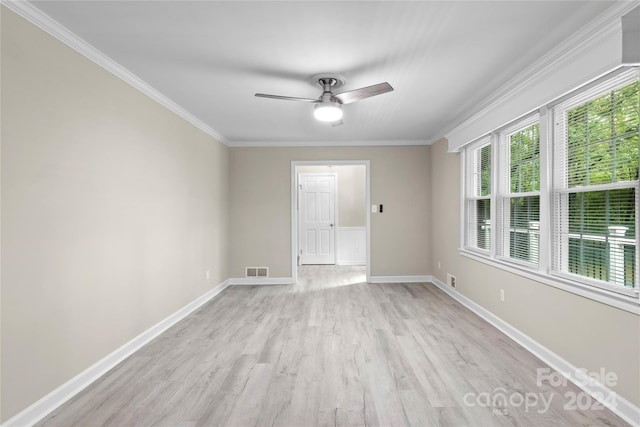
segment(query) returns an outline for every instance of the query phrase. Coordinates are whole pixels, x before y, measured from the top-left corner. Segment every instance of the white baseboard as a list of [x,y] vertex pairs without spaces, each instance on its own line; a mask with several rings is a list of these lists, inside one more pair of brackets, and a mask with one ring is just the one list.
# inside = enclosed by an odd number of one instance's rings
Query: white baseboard
[[125,359],[178,322],[202,306],[220,293],[229,286],[229,279],[220,284],[134,338],[122,346],[54,390],[5,422],[1,427],[20,427],[31,426],[42,419],[110,370]]
[[435,277],[431,276],[429,281],[460,303],[491,324],[565,377],[598,401],[598,396],[617,396],[613,402],[603,402],[603,405],[608,407],[613,412],[633,426],[640,426],[640,408],[624,398],[620,396],[603,384],[595,381],[585,381],[585,375],[582,370],[495,315],[470,299],[444,283]]
[[[81,391],[133,353],[216,296],[230,285],[269,284],[292,284],[292,278],[238,278],[227,280],[139,335],[19,413],[4,423],[3,427],[20,427],[33,425]],[[501,331],[557,371],[562,374],[592,396],[608,396],[614,392],[602,384],[593,382],[575,381],[576,378],[584,378],[584,374],[575,366],[484,308],[445,284],[435,277],[427,276],[372,276],[369,283],[403,283],[430,282]],[[640,426],[640,408],[617,394],[614,406],[604,405],[633,426]]]
[[247,278],[229,278],[229,285],[237,286],[238,285],[284,285],[293,284],[294,282],[292,277],[280,277],[260,278],[251,277]]
[[428,275],[413,275],[411,276],[371,276],[368,283],[411,283],[432,282],[432,276]]

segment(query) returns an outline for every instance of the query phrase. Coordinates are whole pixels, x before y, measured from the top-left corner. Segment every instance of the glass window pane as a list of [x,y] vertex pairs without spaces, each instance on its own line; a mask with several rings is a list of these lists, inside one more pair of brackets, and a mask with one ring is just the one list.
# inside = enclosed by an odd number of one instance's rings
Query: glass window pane
[[477,200],[476,205],[476,215],[477,221],[475,225],[476,227],[476,233],[477,239],[476,244],[478,248],[489,250],[490,248],[490,236],[491,232],[490,221],[490,200]]
[[511,193],[516,193],[534,191],[540,190],[539,175],[539,124],[537,123],[512,134],[509,137],[510,171],[511,175],[509,180]]
[[637,81],[622,88],[612,91],[572,109],[567,112],[567,175],[569,187],[603,184],[638,179],[638,131],[640,98]]
[[630,287],[636,287],[635,260],[636,233],[635,224],[635,188],[611,190],[569,194],[568,203],[568,251],[568,264],[569,272]]
[[587,164],[587,154],[588,150],[586,145],[577,145],[568,148],[567,155],[568,160],[567,169],[568,186],[571,187],[587,185],[587,173],[588,169],[585,165]]
[[612,116],[613,109],[612,108],[613,94],[611,93],[596,99],[590,102],[587,109],[588,119],[588,126],[587,130],[588,134],[588,138],[590,142],[595,142],[609,140],[612,138],[613,123]]
[[611,156],[612,145],[611,140],[603,143],[595,143],[588,146],[587,158],[588,174],[586,185],[604,184],[613,182],[612,154]]
[[622,136],[635,133],[637,135],[639,128],[639,123],[640,119],[639,112],[639,99],[638,82],[634,83],[614,92],[615,113],[614,118],[615,123],[614,130],[616,136]]
[[637,131],[635,134],[625,137],[617,139],[615,146],[615,168],[614,172],[616,176],[615,181],[631,181],[638,180],[639,174],[638,163],[639,165],[639,139]]
[[538,263],[539,259],[539,232],[540,210],[540,196],[532,196],[530,197],[518,197],[510,199],[510,228],[509,232],[510,244],[510,251],[509,256],[513,258],[524,260],[529,262]]
[[491,188],[491,146],[487,145],[480,149],[480,163],[479,167],[480,171],[480,196],[485,196],[490,194]]
[[572,109],[567,112],[567,144],[569,148],[577,146],[583,146],[587,140],[588,131],[587,108],[587,104],[585,104]]

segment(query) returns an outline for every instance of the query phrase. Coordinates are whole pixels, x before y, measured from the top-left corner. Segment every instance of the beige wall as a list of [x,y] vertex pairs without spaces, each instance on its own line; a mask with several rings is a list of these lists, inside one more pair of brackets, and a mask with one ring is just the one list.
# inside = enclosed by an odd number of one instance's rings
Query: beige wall
[[[292,160],[371,160],[371,203],[385,205],[385,213],[371,215],[372,275],[434,275],[445,282],[447,271],[457,276],[459,291],[577,366],[595,371],[602,367],[618,374],[617,393],[640,406],[640,317],[459,256],[459,156],[446,153],[446,141],[422,147],[227,148],[2,7],[1,27],[2,43],[1,215],[0,362],[1,422],[12,416],[128,341],[229,277],[243,277],[245,265],[270,266],[272,276],[290,277],[290,166]],[[499,302],[498,289],[506,290],[506,302]],[[205,270],[211,270],[211,279],[205,280]]]
[[384,204],[384,214],[371,214],[371,275],[429,275],[429,201],[428,169],[430,148],[426,146],[412,147],[331,147],[307,148],[231,148],[231,175],[231,215],[230,271],[231,277],[244,277],[244,267],[255,265],[270,267],[270,275],[274,277],[291,277],[291,218],[290,207],[291,177],[291,162],[297,160],[370,160],[370,180],[371,204]]
[[[228,149],[104,70],[4,8],[1,20],[2,42],[2,156],[1,175],[2,331],[2,420],[6,420],[153,325],[228,278]],[[206,269],[211,270],[211,280],[205,280]]]
[[[447,145],[444,139],[431,146],[431,232],[433,244],[431,255],[431,270],[436,277],[446,283],[446,274],[450,273],[457,277],[457,290],[578,367],[593,372],[603,368],[608,372],[616,372],[619,383],[612,389],[636,405],[640,405],[640,316],[513,274],[461,256],[458,251],[459,243],[460,205],[460,155],[446,153]],[[500,302],[499,289],[505,289],[505,302]],[[438,270],[438,260],[442,266]]]
[[333,173],[337,174],[337,205],[338,209],[337,222],[337,227],[366,227],[366,167],[363,165],[336,165],[330,166],[314,165],[312,166],[300,166],[296,167],[296,173]]

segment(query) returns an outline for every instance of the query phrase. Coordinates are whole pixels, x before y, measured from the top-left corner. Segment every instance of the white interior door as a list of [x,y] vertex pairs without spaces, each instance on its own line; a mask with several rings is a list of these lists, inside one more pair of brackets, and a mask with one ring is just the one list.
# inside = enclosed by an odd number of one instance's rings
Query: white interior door
[[299,242],[300,264],[335,264],[335,210],[336,174],[316,174],[304,173],[299,175]]

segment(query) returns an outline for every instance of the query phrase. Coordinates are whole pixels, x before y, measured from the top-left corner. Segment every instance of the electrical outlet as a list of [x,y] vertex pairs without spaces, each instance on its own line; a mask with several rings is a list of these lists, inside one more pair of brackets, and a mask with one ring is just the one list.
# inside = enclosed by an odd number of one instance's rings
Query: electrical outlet
[[455,288],[456,288],[456,277],[452,275],[449,273],[447,273],[447,282],[450,287]]
[[500,298],[501,302],[504,302],[505,300],[505,294],[504,289],[500,289]]

